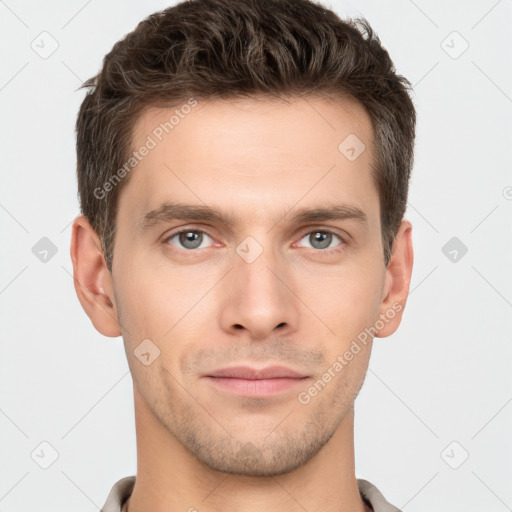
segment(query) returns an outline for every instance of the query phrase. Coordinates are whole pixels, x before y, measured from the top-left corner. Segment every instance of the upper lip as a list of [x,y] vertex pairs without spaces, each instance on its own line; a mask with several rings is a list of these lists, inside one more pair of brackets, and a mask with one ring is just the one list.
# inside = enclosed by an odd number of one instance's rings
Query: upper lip
[[284,366],[273,366],[260,369],[257,369],[246,366],[236,366],[238,367],[233,367],[216,370],[206,375],[208,377],[213,377],[236,378],[252,380],[278,378],[303,378],[307,376]]

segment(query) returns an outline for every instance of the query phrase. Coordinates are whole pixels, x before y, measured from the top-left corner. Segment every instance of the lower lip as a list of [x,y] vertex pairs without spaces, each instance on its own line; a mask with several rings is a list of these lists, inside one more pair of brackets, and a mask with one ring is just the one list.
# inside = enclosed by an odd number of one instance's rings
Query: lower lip
[[206,377],[210,382],[217,387],[242,396],[251,397],[268,397],[292,389],[307,380],[307,377],[303,378],[280,378],[258,379],[227,378],[225,377]]

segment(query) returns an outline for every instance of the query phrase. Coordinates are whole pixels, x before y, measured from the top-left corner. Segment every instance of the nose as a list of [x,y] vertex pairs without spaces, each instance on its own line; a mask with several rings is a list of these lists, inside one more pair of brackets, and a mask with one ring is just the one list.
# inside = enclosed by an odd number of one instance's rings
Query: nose
[[234,255],[234,267],[223,282],[222,301],[220,312],[221,327],[230,334],[246,336],[255,340],[261,340],[278,333],[282,335],[288,335],[297,330],[299,318],[299,300],[293,293],[293,275],[290,268],[282,254],[277,254],[272,249],[265,247],[262,252],[253,260],[246,257],[242,251]]

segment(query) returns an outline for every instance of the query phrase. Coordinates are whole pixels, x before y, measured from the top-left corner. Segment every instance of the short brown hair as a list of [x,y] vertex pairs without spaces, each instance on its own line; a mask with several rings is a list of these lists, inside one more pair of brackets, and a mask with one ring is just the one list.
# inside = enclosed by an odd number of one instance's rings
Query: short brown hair
[[396,73],[389,55],[365,18],[343,20],[334,12],[311,0],[188,0],[151,15],[139,23],[133,31],[117,42],[104,58],[102,70],[80,87],[89,89],[80,107],[76,124],[77,140],[77,173],[80,208],[100,238],[107,267],[111,272],[116,226],[116,216],[119,193],[128,181],[129,175],[100,198],[98,192],[126,164],[131,151],[133,128],[141,111],[147,107],[173,105],[191,98],[204,99],[286,95],[299,96],[306,94],[328,97],[351,97],[364,106],[373,123],[375,150],[372,172],[379,194],[385,265],[389,263],[394,239],[404,215],[413,160],[416,114],[409,94],[410,82]]

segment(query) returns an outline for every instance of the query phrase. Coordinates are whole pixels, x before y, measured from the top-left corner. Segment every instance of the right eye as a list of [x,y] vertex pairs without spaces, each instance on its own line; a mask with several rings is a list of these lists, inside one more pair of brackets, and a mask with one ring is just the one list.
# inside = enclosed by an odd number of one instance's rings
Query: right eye
[[167,237],[164,241],[164,243],[170,243],[175,246],[177,245],[169,241],[176,239],[181,246],[177,248],[182,248],[188,251],[192,251],[196,249],[201,248],[201,245],[204,240],[204,234],[209,238],[211,238],[206,232],[201,230],[195,229],[183,229],[176,232]]

